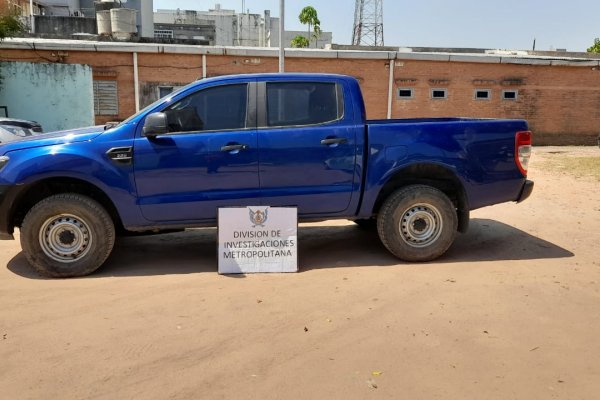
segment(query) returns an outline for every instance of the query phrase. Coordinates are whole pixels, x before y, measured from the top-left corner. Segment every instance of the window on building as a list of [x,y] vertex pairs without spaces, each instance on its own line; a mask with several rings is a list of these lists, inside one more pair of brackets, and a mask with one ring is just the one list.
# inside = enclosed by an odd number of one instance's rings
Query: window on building
[[518,96],[518,90],[503,90],[502,93],[502,99],[505,100],[517,100]]
[[174,35],[173,34],[173,30],[155,29],[154,32],[154,38],[163,39],[173,39]]
[[244,129],[246,125],[247,91],[247,84],[236,84],[208,88],[195,93],[180,100],[165,110],[170,132],[187,132]]
[[107,80],[93,80],[94,108],[95,115],[118,115],[119,111],[118,104],[118,90],[117,81]]
[[431,89],[431,98],[434,99],[447,99],[448,95],[447,89]]
[[414,90],[411,88],[399,88],[397,94],[399,99],[412,99],[414,96]]
[[158,86],[157,90],[157,94],[159,99],[167,96],[173,92],[181,88],[183,86]]
[[335,121],[343,117],[343,97],[341,91],[341,87],[333,83],[299,82],[287,82],[285,83],[267,83],[267,120],[268,126],[281,126],[312,125]]
[[477,100],[490,100],[491,98],[491,90],[489,89],[477,89],[475,90],[474,99]]

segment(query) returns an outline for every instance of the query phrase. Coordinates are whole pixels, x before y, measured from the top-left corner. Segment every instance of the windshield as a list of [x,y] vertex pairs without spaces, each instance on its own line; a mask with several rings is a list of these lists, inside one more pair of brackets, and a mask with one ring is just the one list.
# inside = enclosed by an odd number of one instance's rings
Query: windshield
[[157,106],[165,100],[165,99],[173,97],[181,92],[186,90],[193,85],[197,83],[197,81],[194,81],[183,87],[159,99],[146,107],[135,114],[131,116],[117,125],[118,126],[129,123],[135,118],[140,115],[143,114]]
[[25,137],[34,135],[36,132],[29,128],[21,127],[22,126],[8,125],[0,125],[0,129],[3,129],[4,131],[20,137]]

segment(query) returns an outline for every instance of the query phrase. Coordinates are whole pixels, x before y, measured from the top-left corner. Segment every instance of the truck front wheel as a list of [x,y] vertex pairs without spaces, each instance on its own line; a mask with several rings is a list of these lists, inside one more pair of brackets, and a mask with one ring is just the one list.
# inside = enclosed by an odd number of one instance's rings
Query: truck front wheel
[[422,185],[412,185],[398,190],[390,195],[383,204],[378,214],[377,225],[379,235],[382,242],[389,251],[397,257],[406,261],[430,261],[442,255],[450,246],[454,240],[457,229],[458,219],[454,205],[444,193],[433,187]]
[[63,278],[87,275],[93,272],[101,266],[111,253],[115,238],[115,229],[112,219],[103,207],[96,201],[83,195],[68,193],[50,196],[36,204],[27,214],[21,226],[21,246],[28,261],[40,274],[55,278]]

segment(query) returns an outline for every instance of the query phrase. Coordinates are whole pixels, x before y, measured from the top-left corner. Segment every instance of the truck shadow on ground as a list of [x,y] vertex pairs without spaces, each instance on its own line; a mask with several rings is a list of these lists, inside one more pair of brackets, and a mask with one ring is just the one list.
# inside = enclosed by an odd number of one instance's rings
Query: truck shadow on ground
[[[151,236],[118,238],[112,255],[102,268],[87,278],[99,278],[109,276],[143,276],[173,274],[184,274],[217,271],[217,231],[213,228],[189,230],[185,232]],[[390,255],[379,240],[375,229],[367,230],[352,224],[327,226],[319,225],[308,225],[299,227],[299,261],[300,273],[316,269],[367,266],[377,267],[407,264]],[[570,251],[501,222],[487,219],[472,219],[468,233],[458,235],[455,242],[445,255],[431,263],[447,263],[565,258],[575,256]],[[8,264],[8,269],[14,273],[31,279],[41,279],[28,264],[23,254],[19,253]]]

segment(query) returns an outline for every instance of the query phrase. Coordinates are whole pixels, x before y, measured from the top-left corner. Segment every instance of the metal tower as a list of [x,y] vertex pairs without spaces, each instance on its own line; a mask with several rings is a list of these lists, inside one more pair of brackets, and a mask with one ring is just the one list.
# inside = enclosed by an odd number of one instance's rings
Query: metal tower
[[356,0],[353,32],[352,41],[352,45],[380,46],[384,46],[383,23],[383,0]]

